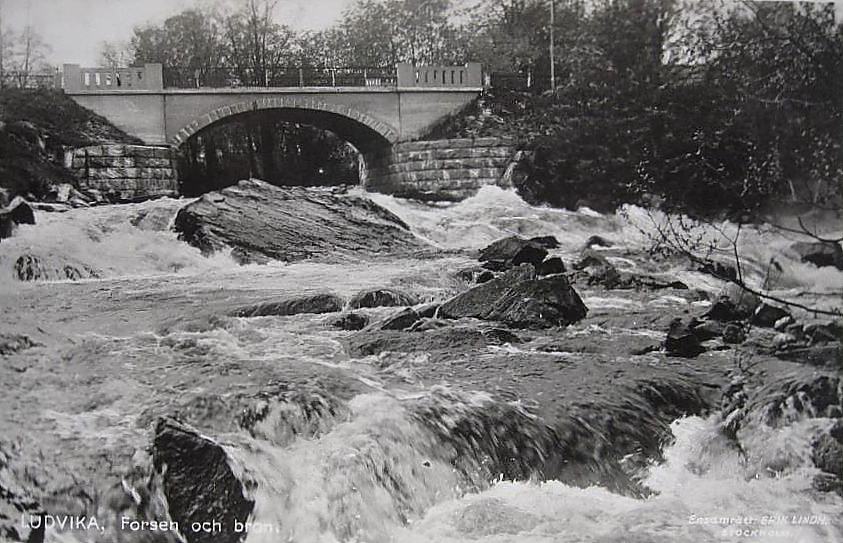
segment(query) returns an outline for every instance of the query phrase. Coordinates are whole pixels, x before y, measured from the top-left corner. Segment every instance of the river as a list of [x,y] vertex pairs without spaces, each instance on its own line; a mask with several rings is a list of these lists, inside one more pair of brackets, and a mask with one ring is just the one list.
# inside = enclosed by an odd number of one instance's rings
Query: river
[[[528,430],[543,431],[535,401],[552,389],[542,384],[509,387],[510,374],[464,378],[458,369],[430,366],[439,359],[422,351],[352,357],[343,346],[350,333],[327,325],[333,315],[244,318],[225,316],[238,306],[291,295],[329,291],[346,298],[365,288],[401,287],[426,300],[438,300],[465,288],[452,273],[474,262],[469,252],[507,235],[555,235],[563,246],[554,253],[572,261],[588,237],[597,233],[640,257],[651,228],[646,212],[633,206],[614,216],[531,207],[509,191],[486,187],[475,197],[454,205],[432,206],[376,194],[369,197],[403,219],[418,237],[442,249],[433,257],[379,257],[350,261],[318,260],[298,263],[239,266],[224,253],[208,258],[178,239],[167,227],[184,201],[168,200],[39,214],[37,226],[23,226],[0,246],[0,323],[4,332],[25,334],[38,345],[1,359],[0,442],[16,454],[14,473],[26,473],[26,483],[50,513],[78,514],[106,511],[107,491],[121,480],[124,489],[143,482],[133,475],[148,469],[151,430],[157,417],[179,413],[224,447],[234,472],[248,483],[253,506],[246,542],[642,542],[843,542],[843,499],[834,493],[814,491],[809,441],[835,421],[801,414],[779,428],[754,427],[737,450],[721,432],[718,412],[674,419],[658,460],[644,461],[635,468],[635,479],[649,490],[642,496],[601,485],[549,479],[533,473],[525,480],[513,480],[489,467],[484,457],[464,458],[444,436],[465,423],[482,437],[489,412],[519,421],[517,429],[490,437],[512,441],[514,454],[540,456],[548,451]],[[843,274],[782,259],[785,242],[758,228],[740,238],[748,272],[761,282],[772,256],[783,262],[776,293],[795,296],[808,289],[831,298],[843,289]],[[23,252],[73,259],[100,271],[100,278],[72,281],[21,282],[12,278],[12,263]],[[665,313],[705,307],[705,302],[657,294],[647,297],[594,289],[580,293],[589,309],[620,314],[646,306]],[[289,401],[247,431],[234,423],[241,399],[282,386],[288,395],[303,394],[316,414],[302,412],[301,402]],[[114,526],[102,531],[48,529],[46,541],[110,541]],[[707,276],[667,262],[670,272],[693,288],[715,293],[721,285]],[[474,354],[478,362],[505,354],[515,361],[529,344],[485,346]],[[611,363],[629,371],[659,363],[657,359],[613,357]],[[613,331],[608,326],[574,328],[597,341]],[[122,531],[123,541],[155,541],[154,534]],[[360,310],[373,320],[393,313],[394,307]],[[618,267],[640,268],[641,257],[615,258]],[[637,327],[635,334],[661,338],[664,329]],[[553,352],[554,356],[584,365],[583,355]],[[547,349],[527,354],[545,357]]]

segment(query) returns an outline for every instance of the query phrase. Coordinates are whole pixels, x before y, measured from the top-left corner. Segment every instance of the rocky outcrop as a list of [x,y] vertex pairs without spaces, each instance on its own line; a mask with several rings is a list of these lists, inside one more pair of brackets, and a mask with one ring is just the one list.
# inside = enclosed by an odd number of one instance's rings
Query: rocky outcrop
[[502,322],[510,326],[522,328],[545,328],[553,326],[564,326],[585,318],[587,310],[580,297],[568,282],[565,276],[560,274],[537,278],[533,266],[529,264],[522,264],[492,280],[472,288],[442,304],[438,312],[439,316],[445,318],[471,317]]
[[18,258],[14,265],[14,273],[16,278],[22,281],[57,280],[74,280],[100,277],[101,272],[84,263],[70,259],[51,256],[43,256],[27,253]]
[[798,242],[791,245],[791,250],[795,252],[800,258],[802,262],[808,262],[820,267],[834,267],[839,270],[843,270],[843,249],[839,243],[831,241],[817,241],[815,242]]
[[496,278],[474,287],[452,298],[441,305],[438,315],[443,318],[457,319],[467,317],[482,318],[493,309],[496,301],[508,291],[512,284],[535,277],[535,270],[530,264],[524,264],[504,273]]
[[240,308],[232,312],[232,316],[241,317],[286,316],[308,313],[315,314],[338,312],[342,310],[344,305],[344,299],[332,294],[318,294],[307,296],[294,297],[275,301],[265,302]]
[[418,298],[412,294],[389,288],[382,288],[378,289],[371,289],[362,291],[354,295],[349,302],[349,308],[354,309],[380,307],[391,307],[417,305],[419,302]]
[[523,281],[514,285],[496,301],[492,310],[485,315],[485,319],[502,322],[510,326],[521,328],[544,328],[552,326],[565,326],[583,319],[586,315],[587,309],[577,292],[571,287],[564,275],[553,275],[546,277]]
[[0,239],[11,237],[15,227],[20,224],[35,224],[35,216],[32,208],[27,202],[17,196],[7,205],[0,206]]
[[175,228],[182,239],[199,248],[206,254],[236,248],[241,262],[270,258],[285,261],[297,261],[315,257],[359,259],[361,255],[393,253],[418,249],[423,245],[396,216],[366,198],[333,194],[327,191],[295,187],[277,187],[259,180],[249,179],[217,192],[209,193],[180,210],[175,220]]
[[254,501],[246,495],[246,485],[237,477],[229,464],[230,460],[226,452],[218,443],[200,435],[194,430],[171,419],[160,419],[156,426],[152,451],[154,467],[163,480],[163,489],[169,505],[170,516],[182,527],[188,527],[195,522],[217,522],[222,526],[220,531],[182,531],[189,543],[240,543],[244,534],[234,532],[234,521],[245,523],[254,508]]

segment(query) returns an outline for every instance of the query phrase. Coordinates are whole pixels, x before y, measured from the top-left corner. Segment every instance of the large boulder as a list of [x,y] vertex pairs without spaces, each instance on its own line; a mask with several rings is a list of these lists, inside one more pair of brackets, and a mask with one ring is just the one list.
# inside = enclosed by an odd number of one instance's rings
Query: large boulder
[[156,425],[152,451],[155,472],[163,479],[162,484],[169,506],[170,517],[182,527],[188,527],[195,523],[218,522],[222,529],[214,531],[182,531],[190,543],[239,543],[244,535],[234,531],[234,522],[245,523],[254,508],[254,500],[246,495],[247,485],[237,477],[230,464],[230,458],[222,446],[192,429],[171,419],[160,419]]
[[458,318],[469,317],[502,322],[514,327],[543,328],[554,326],[563,326],[580,320],[586,316],[587,309],[564,275],[560,274],[537,278],[533,265],[523,264],[492,280],[472,288],[447,301],[441,305],[437,314],[440,318]]
[[577,292],[572,288],[564,275],[559,274],[540,278],[523,281],[514,285],[495,303],[493,308],[485,315],[485,319],[503,322],[513,327],[530,328],[545,328],[553,326],[564,326],[578,321],[586,317],[587,309]]
[[261,257],[287,261],[297,261],[315,257],[359,258],[362,254],[394,253],[420,249],[423,245],[410,231],[407,225],[392,213],[365,198],[299,187],[278,187],[259,180],[249,179],[222,190],[209,193],[181,209],[175,218],[175,228],[181,238],[206,253],[237,248],[241,262],[260,261]]
[[839,270],[843,270],[843,249],[839,243],[830,241],[818,241],[814,242],[797,242],[791,245],[791,249],[799,256],[802,262],[808,262],[820,267],[834,267]]
[[493,309],[497,300],[505,294],[513,284],[525,280],[535,278],[535,268],[529,264],[523,264],[504,273],[496,278],[474,287],[458,295],[443,303],[439,309],[438,316],[442,318],[458,319],[466,317],[483,318]]
[[528,263],[537,266],[542,262],[547,254],[546,241],[540,239],[536,241],[524,239],[518,236],[511,236],[494,242],[480,251],[479,261],[492,263],[496,270],[501,270],[524,263]]
[[333,294],[316,294],[313,295],[294,297],[242,307],[233,312],[231,316],[242,317],[287,316],[306,313],[315,314],[338,312],[342,310],[344,305],[344,300]]

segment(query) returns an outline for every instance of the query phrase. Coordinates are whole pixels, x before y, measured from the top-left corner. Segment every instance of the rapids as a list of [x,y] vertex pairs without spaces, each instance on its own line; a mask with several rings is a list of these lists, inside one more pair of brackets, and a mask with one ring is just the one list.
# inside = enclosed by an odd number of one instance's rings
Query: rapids
[[[585,209],[574,212],[529,206],[512,192],[486,186],[474,197],[453,205],[433,206],[377,194],[365,195],[406,221],[416,235],[443,250],[436,258],[384,257],[353,263],[325,260],[240,266],[224,253],[208,258],[175,237],[168,227],[184,200],[163,199],[144,203],[37,214],[37,226],[23,226],[0,246],[0,324],[6,333],[26,334],[39,345],[1,360],[0,442],[20,454],[9,469],[25,477],[50,511],[85,512],[108,524],[107,488],[142,484],[134,475],[149,467],[150,426],[157,416],[178,413],[221,444],[256,505],[243,532],[246,542],[495,542],[713,542],[730,541],[843,543],[843,498],[814,490],[812,482],[819,470],[813,465],[807,443],[835,421],[794,411],[787,424],[773,429],[758,421],[743,433],[740,449],[724,435],[722,413],[676,418],[659,456],[636,464],[632,476],[647,492],[641,495],[550,478],[537,465],[553,455],[558,438],[542,421],[530,398],[507,395],[500,376],[489,376],[484,388],[443,370],[431,379],[421,369],[431,361],[429,353],[390,353],[354,358],[344,353],[345,332],[327,326],[330,315],[246,318],[226,317],[232,307],[289,294],[333,292],[347,298],[361,289],[390,285],[413,291],[423,300],[441,299],[464,288],[451,272],[473,264],[468,252],[507,235],[555,235],[563,246],[551,252],[572,260],[590,236],[597,234],[636,255],[650,247],[654,224],[671,218],[631,206],[610,217]],[[765,227],[743,227],[738,243],[751,281],[761,288],[774,258],[782,268],[770,292],[804,301],[807,290],[825,307],[840,307],[843,273],[800,263],[785,248],[796,236]],[[99,279],[23,283],[12,277],[15,258],[26,252],[83,262],[100,272]],[[690,307],[685,299],[665,296],[646,301],[619,292],[585,291],[586,306],[619,313],[651,303],[677,313]],[[48,530],[46,541],[138,541],[150,534],[116,533],[112,527],[99,531]],[[285,400],[262,400],[268,414],[246,430],[233,422],[251,401],[279,383],[291,383]],[[650,271],[670,272],[692,287],[715,293],[722,284],[667,258]],[[723,223],[694,229],[725,248],[738,227]],[[476,353],[477,360],[506,351],[516,358],[521,347],[489,346]],[[516,469],[504,467],[495,459],[500,449],[523,460]],[[612,257],[619,269],[646,266],[633,258]],[[612,330],[591,327],[575,331],[598,340]],[[373,319],[390,315],[390,307],[361,310]],[[82,485],[93,496],[80,501],[69,489]],[[842,231],[833,223],[822,231],[830,237]],[[645,358],[617,364],[657,364]],[[664,330],[643,330],[637,333],[659,337]],[[308,411],[295,394],[307,394]]]

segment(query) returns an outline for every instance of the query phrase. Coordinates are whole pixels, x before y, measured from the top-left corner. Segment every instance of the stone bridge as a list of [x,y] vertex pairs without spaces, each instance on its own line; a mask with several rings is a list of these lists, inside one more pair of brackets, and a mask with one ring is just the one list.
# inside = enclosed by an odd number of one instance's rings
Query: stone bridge
[[[233,116],[257,110],[274,109],[282,112],[285,120],[307,124],[332,131],[365,153],[388,147],[394,143],[417,138],[440,119],[460,109],[474,99],[482,89],[481,65],[471,63],[464,66],[415,66],[400,63],[393,78],[361,78],[356,86],[309,86],[303,75],[299,80],[302,86],[286,87],[166,88],[161,64],[149,64],[142,68],[81,68],[77,65],[65,64],[63,72],[63,90],[79,104],[94,111],[125,131],[152,145],[179,146],[204,128]],[[332,82],[337,82],[335,73]]]
[[470,103],[482,89],[481,65],[419,67],[400,63],[394,73],[361,69],[326,69],[311,75],[296,67],[283,78],[262,80],[267,86],[243,86],[229,74],[202,74],[165,72],[160,64],[149,64],[142,68],[102,69],[66,64],[63,71],[63,90],[78,103],[98,113],[117,126],[154,147],[107,145],[78,149],[66,158],[83,186],[107,194],[111,200],[136,200],[157,196],[178,194],[178,185],[173,151],[205,128],[241,114],[270,109],[281,112],[283,119],[329,130],[355,146],[362,155],[361,181],[369,190],[410,197],[437,200],[454,200],[466,197],[484,185],[500,183],[513,155],[512,141],[489,139],[414,142],[432,125]]

